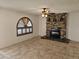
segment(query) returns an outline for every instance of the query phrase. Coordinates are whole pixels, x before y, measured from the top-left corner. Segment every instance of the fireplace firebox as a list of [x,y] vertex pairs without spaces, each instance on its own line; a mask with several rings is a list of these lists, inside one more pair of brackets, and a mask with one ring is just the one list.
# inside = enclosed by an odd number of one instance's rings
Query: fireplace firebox
[[50,38],[53,39],[61,39],[60,29],[51,29],[50,32]]

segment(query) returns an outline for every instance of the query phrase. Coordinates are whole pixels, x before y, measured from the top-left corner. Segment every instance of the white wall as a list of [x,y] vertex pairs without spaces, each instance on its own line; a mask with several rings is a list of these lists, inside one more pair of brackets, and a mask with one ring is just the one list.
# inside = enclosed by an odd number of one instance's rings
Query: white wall
[[[36,24],[39,24],[38,18],[39,17],[35,15],[25,14],[20,12],[14,11],[9,10],[0,8],[0,48],[3,48],[16,43],[19,42],[24,41],[22,40],[26,40],[35,36],[39,36],[38,35],[39,30],[38,32],[39,29],[39,25]],[[33,33],[31,34],[29,34],[22,36],[17,37],[16,32],[16,25],[18,20],[22,17],[24,16],[27,16],[28,17],[32,20],[33,24]]]
[[71,12],[70,14],[69,12],[68,23],[68,27],[67,25],[68,31],[68,38],[74,41],[79,41],[79,12]]
[[39,20],[39,35],[42,36],[46,35],[46,18],[45,17],[41,17],[40,15]]

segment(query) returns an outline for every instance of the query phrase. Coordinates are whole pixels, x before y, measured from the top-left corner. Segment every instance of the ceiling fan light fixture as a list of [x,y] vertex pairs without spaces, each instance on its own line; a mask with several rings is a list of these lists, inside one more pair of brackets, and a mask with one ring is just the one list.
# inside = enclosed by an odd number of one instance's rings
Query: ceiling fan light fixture
[[42,17],[47,17],[48,13],[48,8],[42,8]]

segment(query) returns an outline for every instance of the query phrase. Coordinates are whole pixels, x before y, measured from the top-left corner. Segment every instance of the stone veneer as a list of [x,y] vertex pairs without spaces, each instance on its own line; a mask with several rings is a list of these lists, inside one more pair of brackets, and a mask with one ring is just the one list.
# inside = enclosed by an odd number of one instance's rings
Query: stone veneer
[[62,36],[66,36],[66,25],[67,17],[67,13],[57,13],[59,14],[53,13],[49,13],[47,18],[46,25],[46,34],[49,38],[50,34],[49,31],[54,28],[61,28],[61,34]]

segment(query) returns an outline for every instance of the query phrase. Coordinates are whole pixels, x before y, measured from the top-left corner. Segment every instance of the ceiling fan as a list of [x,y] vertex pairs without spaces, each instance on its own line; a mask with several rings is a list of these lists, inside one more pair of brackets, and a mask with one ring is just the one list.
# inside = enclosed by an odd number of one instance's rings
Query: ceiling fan
[[47,17],[49,12],[48,8],[42,8],[42,17]]

